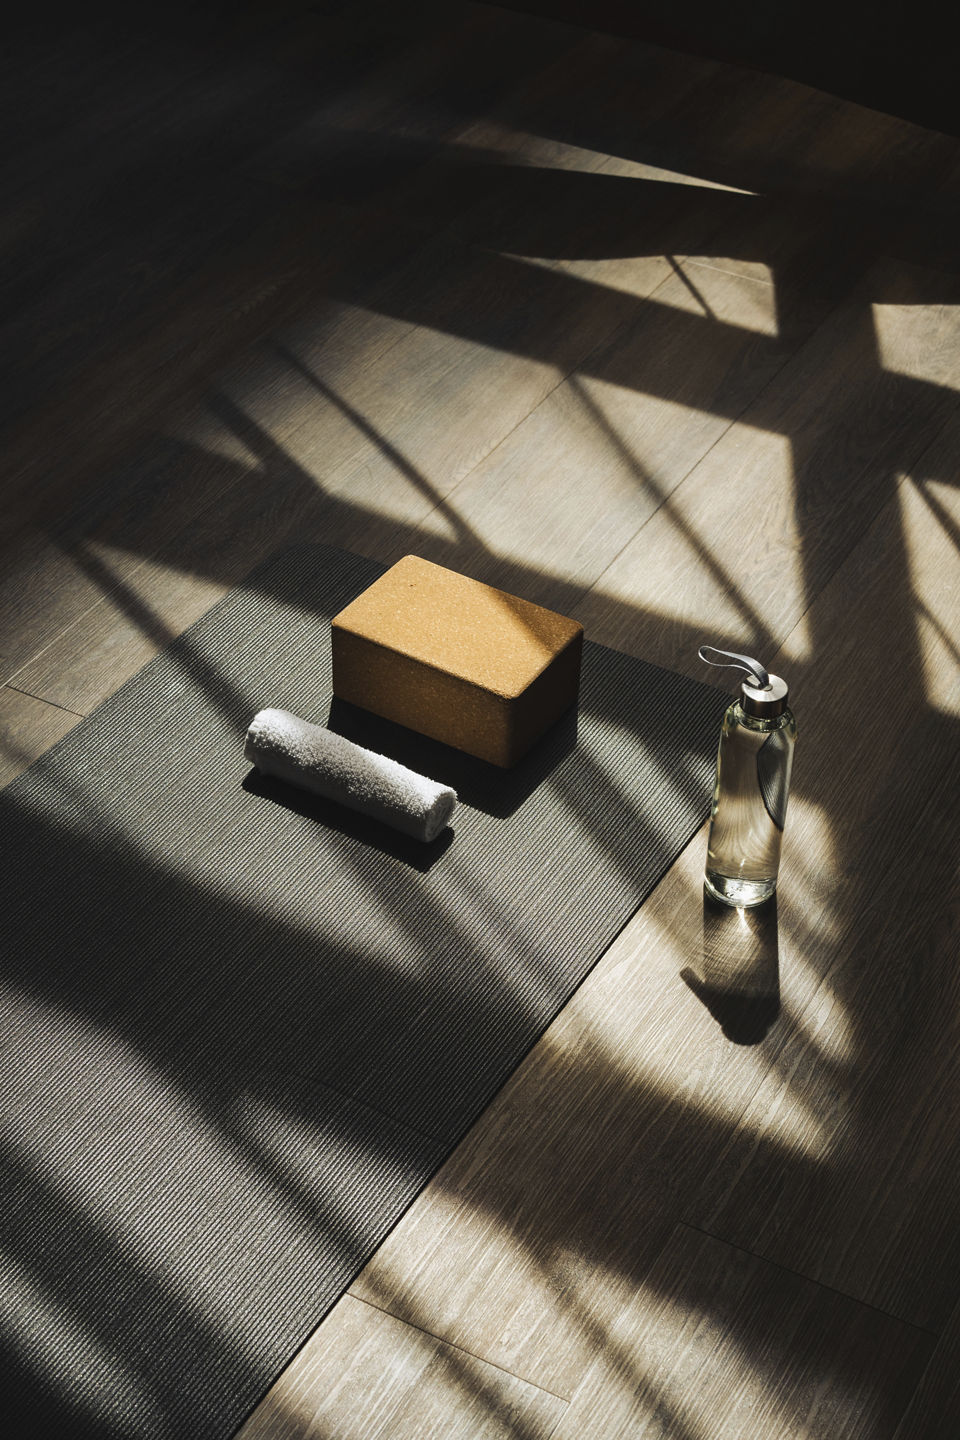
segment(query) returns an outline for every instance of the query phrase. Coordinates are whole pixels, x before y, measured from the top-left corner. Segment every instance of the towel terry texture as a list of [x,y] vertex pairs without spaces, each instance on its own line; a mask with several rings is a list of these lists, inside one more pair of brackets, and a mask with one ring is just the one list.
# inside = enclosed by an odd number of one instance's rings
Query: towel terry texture
[[245,755],[261,772],[306,788],[425,842],[435,839],[450,821],[458,798],[455,791],[390,759],[359,746],[339,734],[301,719],[283,709],[269,708],[256,713],[246,734]]

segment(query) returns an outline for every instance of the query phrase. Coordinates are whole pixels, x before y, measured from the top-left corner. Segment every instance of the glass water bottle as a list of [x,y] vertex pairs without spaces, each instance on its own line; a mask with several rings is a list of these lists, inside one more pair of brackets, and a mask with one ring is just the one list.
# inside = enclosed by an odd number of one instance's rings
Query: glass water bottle
[[788,690],[786,683],[749,657],[702,646],[698,654],[708,664],[733,666],[746,672],[739,695],[725,712],[720,736],[715,787],[712,804],[705,875],[705,887],[716,899],[735,907],[751,907],[769,899],[775,892],[797,730],[794,716],[787,704]]

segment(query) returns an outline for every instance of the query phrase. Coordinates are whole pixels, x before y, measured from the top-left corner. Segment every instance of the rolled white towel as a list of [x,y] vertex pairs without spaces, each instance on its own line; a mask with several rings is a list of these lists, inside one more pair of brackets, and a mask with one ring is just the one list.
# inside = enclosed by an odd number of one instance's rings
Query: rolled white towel
[[456,792],[390,759],[359,746],[339,734],[306,721],[282,709],[270,708],[257,712],[247,731],[244,754],[261,772],[295,784],[387,824],[422,841],[432,841],[450,821],[457,801]]

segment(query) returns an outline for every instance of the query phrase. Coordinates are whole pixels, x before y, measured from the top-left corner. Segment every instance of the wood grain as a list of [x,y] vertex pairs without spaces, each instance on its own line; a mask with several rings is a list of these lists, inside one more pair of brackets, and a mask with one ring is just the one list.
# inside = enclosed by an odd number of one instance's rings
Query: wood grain
[[675,1224],[677,1211],[712,1164],[764,1074],[767,1053],[731,1042],[681,974],[703,962],[702,846],[694,841],[427,1189],[410,1209],[352,1288],[352,1292],[557,1394],[569,1397],[608,1342],[617,1321]]
[[[705,271],[696,296],[680,276],[670,272],[654,292],[649,303],[589,360],[590,375],[574,374],[556,389],[446,496],[446,503],[419,530],[436,527],[438,559],[449,539],[449,519],[454,514],[461,529],[458,553],[475,574],[493,583],[509,583],[513,565],[532,570],[533,599],[559,607],[570,602],[569,588],[587,589],[623,549],[626,535],[636,534],[729,427],[729,414],[746,409],[794,350],[794,340],[781,346],[776,339],[775,295],[772,286],[715,270]],[[710,305],[714,321],[701,326],[704,302]]]
[[793,828],[781,883],[780,918],[796,936],[797,963],[823,980],[748,1108],[742,1128],[686,1213],[704,1228],[920,1325],[945,1325],[960,1285],[957,1197],[960,1143],[954,1108],[943,1102],[959,1082],[955,1017],[958,892],[956,834],[948,796],[958,791],[957,738],[960,721],[960,662],[950,640],[960,623],[960,503],[956,486],[922,477],[941,474],[959,435],[956,421],[884,509],[810,610],[815,662],[805,671],[797,699],[803,744],[796,782],[806,808]]
[[335,542],[387,561],[413,550],[577,616],[592,637],[701,677],[700,640],[757,650],[791,679],[801,733],[778,904],[748,918],[703,903],[701,832],[246,1426],[244,1437],[669,1435],[679,1440],[797,1435],[937,1440],[957,1430],[958,1168],[955,966],[958,914],[953,813],[960,718],[958,142],[778,79],[468,3],[218,7],[42,33],[3,67],[15,150],[1,239],[0,350],[10,377],[0,429],[8,496],[0,523],[0,652],[0,780],[13,777],[273,550],[296,538]]
[[[955,949],[949,809],[930,815],[945,773],[935,767],[921,786],[912,747],[943,756],[954,721],[937,710],[922,723],[923,700],[907,686],[895,692],[900,710],[871,705],[857,723],[838,728],[835,697],[868,690],[892,648],[907,671],[916,661],[910,596],[917,593],[934,619],[923,660],[940,701],[958,699],[956,662],[941,640],[956,624],[957,562],[951,533],[923,500],[905,489],[886,509],[814,608],[814,621],[835,643],[800,686],[801,748],[785,854],[778,922],[743,939],[733,911],[727,925],[699,900],[703,840],[692,845],[441,1174],[392,1235],[354,1289],[564,1395],[625,1302],[623,1270],[635,1282],[678,1211],[796,1269],[933,1325],[958,1286],[953,1205],[957,1152],[950,1117],[936,1102],[956,1049],[949,1027],[933,1049],[920,1015],[938,1007]],[[913,535],[913,573],[893,589],[904,509]],[[930,874],[894,873],[906,849],[923,855],[935,834]],[[625,1055],[615,1067],[599,1037],[623,1025]],[[957,438],[953,432],[926,459],[935,472]],[[705,1196],[724,1196],[720,1211],[696,1208],[698,1182]],[[764,1071],[766,1075],[738,1125],[731,1119]],[[864,822],[876,804],[891,816],[884,828]],[[923,897],[919,911],[906,903],[904,884]],[[917,1190],[918,1173],[929,1176],[930,1190]]]
[[[113,173],[70,234],[70,263],[57,266],[56,281],[0,329],[0,351],[13,361],[18,386],[6,398],[24,417],[9,437],[8,484],[23,498],[37,483],[36,432],[41,425],[55,439],[58,468],[77,472],[78,460],[90,467],[143,428],[146,418],[196,392],[240,335],[263,334],[269,314],[291,308],[304,281],[314,286],[324,273],[322,239],[330,231],[327,209],[344,190],[328,172],[352,174],[351,133],[362,126],[403,129],[414,163],[491,102],[529,61],[534,39],[529,24],[518,24],[483,6],[425,7],[420,12],[431,34],[425,45],[384,6],[371,38],[361,23],[331,25],[305,17],[292,32],[280,25],[273,57],[265,46],[252,66],[225,67],[221,81],[228,94],[218,112],[208,80],[188,104],[162,111],[162,126],[174,135],[151,138],[157,149],[135,174]],[[313,137],[314,173],[311,189],[284,187],[284,160],[309,141],[319,115],[324,123]],[[169,165],[165,157],[192,125],[211,140],[190,150],[191,168]],[[379,169],[365,166],[358,193],[369,198],[381,183]],[[463,71],[465,55],[471,57],[470,82],[450,88],[444,77]],[[540,55],[568,38],[538,35]],[[501,44],[508,25],[514,44]]]
[[[24,321],[67,369],[83,364],[80,378],[32,416],[22,436],[6,434],[8,477],[15,477],[22,454],[28,477],[38,456],[37,434],[44,434],[44,485],[53,470],[61,486],[73,477],[80,492],[44,554],[31,559],[29,603],[15,593],[16,615],[6,631],[8,676],[97,598],[71,561],[61,555],[64,539],[78,534],[111,544],[110,566],[125,575],[132,566],[117,550],[156,556],[159,542],[217,495],[216,470],[193,445],[178,468],[168,443],[149,441],[117,471],[115,452],[168,405],[184,399],[202,376],[298,307],[299,333],[327,339],[329,360],[350,311],[352,345],[361,341],[363,312],[322,296],[325,280],[339,266],[341,288],[365,293],[373,275],[379,287],[427,237],[425,225],[331,209],[329,184],[319,200],[313,192],[318,178],[349,155],[350,125],[402,127],[406,147],[399,170],[415,170],[475,107],[487,102],[525,60],[522,43],[471,93],[460,91],[452,107],[437,88],[437,75],[457,68],[457,48],[497,43],[504,21],[481,7],[463,6],[457,13],[422,5],[412,32],[384,5],[333,30],[307,15],[291,27],[278,16],[274,50],[260,42],[255,70],[249,74],[229,46],[224,67],[235,109],[267,110],[266,138],[231,125],[231,160],[224,179],[221,155],[216,184],[238,186],[257,223],[238,220],[202,177],[164,176],[169,195],[143,183],[151,206],[163,210],[177,242],[159,265],[144,259],[143,220],[117,176],[143,156],[144,135],[123,133],[123,96],[112,95],[99,119],[122,132],[122,140],[94,153],[84,172],[84,225],[54,232],[50,264],[63,295],[43,287],[43,254],[31,254],[16,300]],[[109,222],[111,243],[139,255],[133,268],[150,279],[124,286],[117,320],[105,327],[94,294],[130,265],[105,255],[100,230]],[[151,508],[160,469],[167,477],[168,509],[144,514],[138,532],[128,507],[121,535],[109,510],[118,492],[148,486],[142,501]],[[188,128],[196,121],[190,105],[205,106],[201,122],[224,133],[200,71],[193,96],[177,93],[176,124]],[[253,359],[253,391],[276,406],[268,372],[281,336]],[[324,74],[299,74],[296,98],[278,107],[269,88],[305,66],[312,53]],[[150,109],[137,117],[154,147],[170,144],[171,101],[152,115],[162,134],[149,131]],[[364,438],[335,405],[326,406],[351,456],[365,446]],[[184,206],[214,215],[223,244],[200,240]],[[319,392],[290,363],[280,360],[286,382],[317,404]],[[240,411],[241,441],[220,418],[221,451],[259,434]],[[22,571],[16,506],[6,512],[13,569]],[[538,59],[570,44],[565,30],[556,26]],[[98,325],[107,337],[102,365],[87,348]],[[113,470],[90,484],[90,472],[107,454]],[[309,169],[291,184],[289,170],[299,157],[309,157]],[[238,402],[215,396],[218,411],[233,417]],[[32,482],[18,509],[26,514],[38,495]],[[336,455],[328,432],[319,436],[327,463]],[[431,44],[417,49],[418,24],[431,30]],[[29,278],[37,271],[38,303],[31,306]],[[337,45],[349,54],[350,64],[337,69]],[[373,69],[376,83],[349,87]],[[107,199],[91,206],[88,192],[100,189]],[[68,306],[79,306],[76,319],[64,320]],[[46,309],[57,315],[57,325],[45,324]],[[128,209],[114,216],[115,195]],[[250,200],[249,168],[258,176]],[[84,280],[83,263],[99,278]],[[154,226],[148,243],[162,245]],[[417,63],[403,64],[409,50]],[[184,430],[182,413],[173,431]]]
[[960,1310],[955,1310],[940,1338],[896,1432],[894,1440],[936,1440],[956,1434],[960,1428],[960,1367],[958,1361],[960,1342]]
[[[258,485],[265,466],[292,519],[312,510],[327,538],[392,560],[411,547],[498,584],[517,586],[517,567],[533,573],[519,587],[529,598],[566,609],[590,583],[596,588],[576,612],[596,637],[617,645],[642,644],[646,656],[680,669],[694,664],[696,614],[722,618],[730,635],[747,620],[755,646],[783,638],[852,536],[865,500],[888,483],[891,464],[907,463],[955,402],[948,382],[960,376],[960,336],[952,309],[932,307],[922,320],[912,305],[911,274],[887,270],[872,277],[776,378],[792,351],[770,339],[776,323],[771,286],[708,269],[699,285],[716,317],[697,340],[684,338],[684,319],[701,304],[677,275],[660,285],[650,312],[590,362],[597,379],[573,377],[557,390],[552,371],[519,355],[508,360],[422,326],[394,338],[380,326],[369,327],[371,358],[333,389],[283,342],[275,359],[313,399],[279,422],[282,443],[270,432],[277,387],[267,383],[251,416],[236,390],[213,401],[218,419],[203,425],[204,448],[255,460]],[[25,689],[83,711],[132,673],[151,653],[140,637],[125,659],[118,634],[110,643],[110,668],[98,678],[97,661],[82,664],[87,689],[73,690],[69,678],[79,662],[73,629],[19,674]],[[488,276],[482,255],[445,245],[416,258],[404,278],[434,276],[432,303],[478,305]],[[207,570],[224,556],[215,533],[204,558],[201,526],[178,538],[172,520],[186,521],[198,499],[197,470],[188,451],[171,480],[166,519],[145,541],[149,552],[172,527],[184,570]],[[888,366],[912,354],[925,322],[935,344],[923,379],[893,373],[876,362],[868,295],[892,296],[884,341]],[[594,306],[584,306],[582,331],[571,314],[564,315],[565,366],[603,329]],[[216,594],[201,582],[180,616],[168,611],[158,644],[185,627]],[[371,512],[403,526],[392,544],[369,546]],[[526,281],[523,289],[536,346],[548,345],[549,307],[539,316]],[[585,473],[596,496],[592,526],[577,526]],[[855,384],[862,420],[856,430],[847,423],[846,403]],[[727,418],[710,410],[747,412],[729,436]],[[546,526],[541,490],[528,482],[538,476],[551,495]],[[853,487],[832,484],[829,470],[854,476]],[[653,364],[655,358],[657,396],[642,394]],[[497,536],[513,536],[507,555],[496,555]],[[248,394],[260,373],[254,364],[243,381]],[[266,549],[240,547],[252,565]],[[221,474],[208,494],[211,502],[226,484]],[[616,383],[626,370],[635,377],[629,390]],[[227,564],[224,579],[233,582],[243,571]],[[141,603],[156,611],[164,607],[141,593]],[[663,614],[673,595],[679,615]]]
[[700,1233],[678,1226],[631,1304],[625,1308],[609,1345],[573,1398],[556,1432],[557,1440],[621,1440],[659,1436],[666,1440],[766,1440],[770,1435],[792,1440],[878,1440],[891,1436],[933,1344],[932,1337]]
[[549,1440],[565,1407],[564,1402],[348,1295],[344,1297],[238,1432],[236,1440],[289,1440],[363,1436],[365,1440],[407,1440],[413,1436],[438,1440]]
[[[464,245],[424,246],[424,222],[356,215],[315,201],[309,188],[339,156],[350,132],[341,127],[379,122],[401,131],[404,150],[393,167],[398,178],[386,185],[392,204],[426,155],[469,114],[469,96],[458,95],[458,109],[444,114],[429,86],[444,66],[456,68],[456,45],[466,43],[453,22],[453,38],[435,43],[425,61],[391,79],[392,59],[358,95],[319,99],[321,122],[304,123],[279,145],[265,144],[253,162],[285,209],[284,229],[269,225],[270,258],[263,257],[263,235],[216,255],[218,271],[189,272],[190,249],[176,261],[187,278],[170,293],[171,271],[163,304],[131,369],[150,383],[104,412],[90,386],[104,388],[95,369],[71,395],[84,427],[84,453],[90,456],[90,442],[114,450],[142,404],[151,416],[193,383],[178,361],[189,333],[192,365],[198,360],[194,336],[203,331],[207,365],[228,349],[244,355],[219,376],[209,400],[213,415],[171,427],[190,446],[178,465],[169,441],[131,454],[121,473],[98,479],[99,497],[107,500],[107,535],[96,521],[97,494],[76,505],[65,529],[110,545],[109,567],[123,578],[132,567],[122,550],[158,558],[158,543],[218,495],[224,472],[197,447],[249,462],[250,454],[310,492],[322,481],[327,491],[413,518],[437,503],[450,478],[498,439],[554,382],[552,368],[518,359],[509,371],[489,352],[321,293],[338,268],[337,287],[376,306],[380,294],[403,295],[402,309],[445,308],[507,302],[497,267]],[[10,626],[9,675],[96,599],[72,563],[61,558],[62,543],[51,542],[41,565],[33,561],[28,625]],[[161,468],[167,477],[164,513],[153,506],[138,532],[128,507],[120,535],[108,505],[118,490],[149,486],[148,504],[156,498]],[[530,164],[547,152],[553,164],[600,164],[605,157],[521,135],[518,159]],[[612,307],[596,312],[582,296],[586,330],[574,333],[571,360],[617,320]],[[504,127],[496,111],[457,152],[470,155]],[[243,354],[243,346],[296,305],[296,324],[276,329],[269,344]],[[504,401],[499,417],[488,393],[480,424],[466,393],[498,386]],[[550,63],[540,96],[567,85],[575,66]],[[344,542],[365,548],[363,514],[354,525],[334,527]],[[55,424],[61,471],[73,441],[61,415]],[[417,329],[403,353],[366,377],[377,358]],[[493,93],[523,60],[520,50],[487,84]],[[645,79],[666,68],[677,86],[677,69],[651,54]],[[543,53],[572,48],[562,26]],[[467,41],[476,42],[477,13],[467,8]],[[426,411],[446,422],[425,430],[420,420]],[[526,305],[525,274],[510,272]],[[284,53],[287,62],[297,47],[287,34]],[[446,224],[457,207],[448,201],[441,218]],[[368,418],[371,409],[380,412],[382,432]],[[130,368],[129,344],[121,337],[120,349]],[[471,206],[482,210],[482,198],[470,193]],[[400,459],[408,436],[413,457]],[[413,466],[434,459],[423,476]],[[383,436],[396,431],[386,454]],[[664,273],[659,261],[650,284]],[[26,447],[36,453],[32,429]],[[458,437],[465,459],[455,458]]]
[[[830,316],[737,423],[729,429],[602,576],[576,612],[594,638],[692,674],[704,673],[695,653],[707,620],[717,643],[732,642],[770,654],[779,647],[862,534],[865,516],[882,506],[956,408],[960,366],[960,327],[952,277],[936,277],[945,303],[916,303],[926,289],[923,275],[892,261],[876,267],[852,296]],[[791,660],[807,659],[809,651],[798,631],[791,643]],[[883,306],[883,351],[879,350],[875,316]],[[926,374],[912,373],[922,349]]]
[[[287,527],[311,511],[324,538],[391,559],[432,511],[459,566],[483,573],[487,548],[469,512],[462,517],[443,497],[531,412],[594,343],[621,323],[615,291],[599,306],[586,286],[577,291],[578,310],[557,311],[549,274],[516,264],[505,275],[501,263],[454,241],[428,246],[397,273],[387,293],[417,294],[436,311],[479,311],[495,296],[499,305],[524,309],[523,327],[511,321],[511,341],[518,353],[507,356],[432,327],[357,321],[357,307],[327,306],[313,315],[313,342],[302,348],[295,333],[248,357],[208,400],[210,414],[184,428],[183,443],[171,441],[127,465],[129,491],[122,513],[86,527],[98,550],[108,598],[92,620],[110,633],[108,669],[101,673],[96,653],[81,655],[74,644],[86,624],[74,625],[70,609],[85,611],[90,586],[71,575],[56,586],[44,575],[45,607],[31,606],[31,627],[18,629],[20,658],[68,620],[70,626],[32,662],[10,670],[26,687],[73,708],[87,709],[135,670],[151,653],[138,632],[128,655],[110,619],[124,610],[119,589],[110,590],[108,572],[139,587],[137,603],[165,618],[156,643],[165,643],[219,595],[204,582],[210,571],[219,572],[222,591],[245,572],[226,557],[238,534],[229,515],[235,512],[250,544],[240,546],[247,567],[280,542],[283,530],[253,523],[249,492],[270,485],[266,499]],[[782,358],[761,347],[754,366],[748,360],[757,342],[749,321],[770,329],[770,289],[715,272],[708,287],[732,306],[739,287],[741,325],[731,326],[697,348],[697,365],[679,348],[676,385],[740,384],[744,405]],[[675,476],[707,448],[725,423],[690,413],[686,429],[673,424],[681,400],[635,407],[634,428],[646,422],[665,449],[664,471]],[[636,501],[636,475],[613,449],[613,483],[625,497],[601,544],[576,565],[569,554],[552,557],[564,584],[582,585],[622,546],[624,505],[633,510],[631,530],[649,510],[649,496]],[[134,583],[129,553],[138,551],[154,562],[176,554],[180,571],[197,573],[196,601],[187,599],[179,617],[142,584],[152,576],[143,565]],[[693,303],[686,288],[672,276],[664,297],[630,339],[636,354],[662,354],[675,314]],[[513,507],[518,538],[530,535],[531,557],[537,563],[534,537],[543,530],[537,501],[524,524]],[[597,443],[595,416],[579,394],[570,398],[587,439]],[[379,514],[395,529],[390,544],[370,544],[371,525]],[[577,510],[580,469],[570,477],[568,508]],[[551,354],[551,365],[527,358],[531,349]],[[194,518],[203,503],[211,531]],[[608,434],[601,429],[598,447],[610,451]],[[75,688],[70,678],[79,668],[83,688]]]
[[3,685],[0,689],[0,787],[9,784],[35,760],[73,728],[81,717]]

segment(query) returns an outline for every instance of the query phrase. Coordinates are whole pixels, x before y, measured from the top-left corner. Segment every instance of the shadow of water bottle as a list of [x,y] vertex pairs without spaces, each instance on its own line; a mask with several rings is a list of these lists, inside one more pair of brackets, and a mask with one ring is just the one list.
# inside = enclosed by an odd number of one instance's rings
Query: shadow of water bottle
[[727,1038],[740,1045],[754,1045],[763,1040],[777,1019],[780,1009],[778,930],[776,894],[762,904],[748,909],[735,909],[716,900],[704,889],[703,900],[702,949],[700,962],[681,971],[681,977],[714,1017]]

